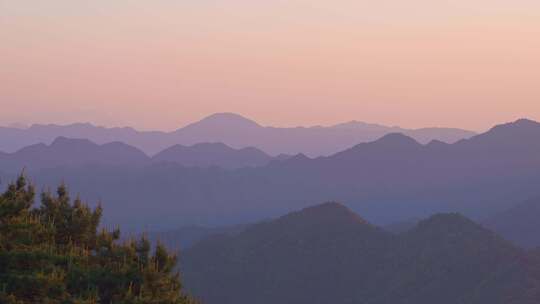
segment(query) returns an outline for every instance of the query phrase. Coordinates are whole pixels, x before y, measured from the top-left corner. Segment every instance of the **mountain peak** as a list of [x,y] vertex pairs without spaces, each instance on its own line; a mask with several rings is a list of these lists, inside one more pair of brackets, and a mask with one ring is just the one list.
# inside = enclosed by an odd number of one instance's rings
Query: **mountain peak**
[[487,142],[493,144],[512,146],[511,144],[529,145],[537,143],[540,138],[540,123],[527,119],[519,119],[519,120],[512,122],[495,126],[487,132],[473,137],[469,140],[461,141],[464,143]]
[[343,123],[341,123],[331,126],[331,128],[342,129],[357,129],[374,130],[383,131],[391,128],[389,127],[378,124],[364,122],[362,121],[353,120]]
[[474,234],[486,234],[492,235],[492,233],[473,221],[458,213],[439,213],[419,222],[416,227],[412,231],[418,234],[425,235],[431,235],[437,237],[445,236],[454,237],[458,235],[468,235],[472,236]]
[[373,142],[373,143],[382,144],[390,146],[400,147],[401,146],[421,146],[417,141],[412,138],[401,133],[390,133]]
[[434,148],[445,148],[449,146],[449,144],[439,140],[431,140],[427,145],[427,147]]
[[222,113],[216,113],[206,117],[199,121],[198,123],[204,123],[209,124],[207,123],[228,124],[224,126],[232,125],[257,126],[261,126],[254,121],[235,113],[224,112]]
[[358,215],[342,204],[337,202],[327,202],[325,203],[305,208],[299,211],[294,212],[284,216],[277,221],[283,222],[306,223],[316,225],[328,226],[353,225],[368,225],[370,224]]
[[216,113],[188,125],[175,131],[176,133],[185,135],[191,138],[191,143],[216,141],[225,142],[231,144],[222,138],[223,134],[236,135],[242,134],[247,131],[257,130],[262,127],[254,121],[234,113]]
[[540,123],[536,122],[536,121],[524,118],[522,118],[515,121],[514,124],[519,126],[520,125],[522,126],[527,125],[540,126]]
[[529,119],[527,119],[523,118],[509,123],[498,125],[492,128],[488,133],[498,132],[509,131],[521,131],[540,130],[540,123]]
[[215,166],[227,169],[235,169],[249,167],[254,167],[263,166],[269,163],[272,159],[272,157],[258,149],[250,147],[238,149],[233,148],[225,144],[218,142],[206,142],[204,143],[198,143],[191,146],[176,145],[166,149],[153,156],[153,161],[164,162],[173,162],[184,166],[195,167],[211,167]]

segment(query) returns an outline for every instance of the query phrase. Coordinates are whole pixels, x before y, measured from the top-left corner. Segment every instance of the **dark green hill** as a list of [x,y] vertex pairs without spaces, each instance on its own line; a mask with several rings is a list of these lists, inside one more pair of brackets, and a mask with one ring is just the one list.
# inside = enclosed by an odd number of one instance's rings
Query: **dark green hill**
[[[419,222],[414,229],[400,236],[399,244],[395,250],[396,255],[395,262],[398,266],[385,284],[384,293],[375,300],[368,303],[431,303],[447,304],[462,303],[509,303],[501,300],[506,296],[498,284],[494,284],[493,279],[498,276],[502,286],[511,286],[516,279],[511,277],[505,278],[499,276],[517,270],[526,270],[527,266],[520,260],[526,258],[526,254],[500,237],[468,219],[458,214],[438,214]],[[521,295],[522,289],[514,288],[508,292]]]
[[[331,303],[337,294],[342,294],[353,290],[358,293],[350,298],[367,298],[366,292],[373,293],[377,288],[377,278],[365,276],[361,273],[367,270],[374,272],[385,266],[387,257],[379,255],[393,239],[392,235],[369,224],[343,206],[335,203],[328,203],[286,215],[276,220],[251,226],[237,236],[231,237],[214,237],[200,243],[191,250],[186,251],[184,257],[187,278],[193,291],[200,295],[206,303],[304,303],[313,300],[313,291],[317,290],[318,300],[310,303]],[[356,289],[357,284],[368,286],[372,289],[368,291]],[[334,283],[328,285],[328,280]]]
[[540,301],[538,274],[538,260],[481,226],[458,214],[439,214],[422,221],[410,231],[397,236],[373,226],[340,204],[328,203],[299,211],[274,220],[252,226],[236,236],[223,236],[206,239],[185,252],[183,258],[186,286],[209,304],[277,303],[314,304],[318,303],[421,304],[443,303],[484,304],[510,303],[531,304]]

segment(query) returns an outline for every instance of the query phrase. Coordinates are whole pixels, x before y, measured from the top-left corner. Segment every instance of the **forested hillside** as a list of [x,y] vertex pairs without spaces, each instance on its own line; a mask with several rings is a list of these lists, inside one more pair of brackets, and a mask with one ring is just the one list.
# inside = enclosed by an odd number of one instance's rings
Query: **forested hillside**
[[237,235],[208,238],[187,250],[183,256],[186,287],[209,304],[291,303],[300,304],[349,304],[357,303],[380,304],[540,304],[540,263],[536,254],[519,249],[492,232],[458,214],[438,214],[420,222],[410,231],[397,235],[385,231],[370,224],[340,204],[326,203],[284,216],[275,220],[251,226]]

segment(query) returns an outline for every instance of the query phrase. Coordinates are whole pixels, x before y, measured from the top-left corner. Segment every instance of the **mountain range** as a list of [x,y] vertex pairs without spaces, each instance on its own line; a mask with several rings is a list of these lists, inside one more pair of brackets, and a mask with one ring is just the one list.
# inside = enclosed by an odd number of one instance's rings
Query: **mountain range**
[[381,304],[429,304],[433,303],[446,304],[531,304],[540,302],[540,256],[515,247],[492,232],[456,213],[437,214],[421,221],[410,231],[397,236],[373,225],[339,203],[326,203],[286,215],[277,219],[250,226],[238,234],[214,236],[201,241],[183,253],[181,266],[184,282],[190,292],[209,304],[277,303],[316,304],[332,303],[341,304],[358,303]]
[[245,167],[255,167],[269,164],[273,160],[283,160],[289,158],[290,156],[283,154],[273,157],[256,148],[251,147],[238,149],[234,149],[222,143],[201,143],[191,146],[176,145],[159,152],[151,159],[156,162],[169,162],[181,164],[185,166],[200,167],[207,167],[216,166],[227,169],[235,169]]
[[290,156],[282,155],[274,158],[255,148],[234,149],[220,143],[203,143],[190,146],[175,145],[158,153],[154,157],[150,157],[140,150],[136,148],[120,142],[115,142],[99,145],[94,143],[87,139],[72,139],[58,136],[49,146],[42,143],[29,146],[12,153],[0,153],[0,168],[5,172],[18,173],[24,168],[32,172],[48,168],[67,167],[73,167],[89,165],[130,166],[140,167],[149,165],[153,163],[173,163],[188,167],[210,167],[214,166],[229,169],[260,166],[266,165],[272,161],[277,161],[286,159]]
[[236,114],[228,113],[218,113],[171,132],[151,131],[138,131],[132,128],[108,128],[95,126],[87,123],[80,123],[62,126],[58,125],[33,125],[29,128],[11,127],[0,127],[0,151],[9,152],[14,152],[24,147],[38,143],[51,144],[57,137],[78,138],[84,138],[99,144],[103,144],[111,142],[122,142],[137,148],[149,155],[153,155],[165,149],[177,144],[190,146],[201,143],[223,143],[236,149],[254,147],[259,149],[271,155],[302,153],[312,157],[332,154],[348,148],[360,142],[372,141],[390,133],[402,133],[412,137],[422,143],[426,143],[432,140],[438,140],[450,143],[473,136],[474,132],[458,129],[440,128],[407,129],[396,127],[391,127],[354,121],[327,127],[318,126],[312,127],[281,128],[275,127],[264,127],[253,121]]
[[[540,304],[540,223],[540,123],[525,119],[495,126],[485,133],[461,137],[453,130],[404,130],[354,122],[330,127],[296,128],[270,128],[233,114],[217,114],[174,132],[139,132],[132,129],[110,129],[84,125],[0,129],[0,145],[13,139],[14,145],[39,139],[36,143],[9,152],[0,152],[0,181],[13,179],[24,169],[38,189],[47,189],[67,180],[72,192],[105,208],[104,226],[120,226],[130,235],[139,235],[143,230],[153,243],[161,242],[173,250],[181,249],[181,268],[183,283],[192,294],[209,304],[276,303],[456,304]],[[311,206],[314,201],[344,201]],[[51,142],[38,142],[55,134]],[[140,148],[147,144],[153,152]]]
[[[147,230],[173,229],[181,225],[205,225],[212,226],[241,224],[271,217],[308,206],[314,201],[339,200],[380,226],[414,218],[424,217],[437,212],[460,212],[476,220],[483,220],[509,209],[517,203],[540,195],[540,123],[528,120],[518,121],[498,126],[485,133],[451,144],[435,141],[424,145],[402,134],[389,134],[373,142],[362,143],[327,157],[311,158],[301,154],[256,167],[246,167],[232,170],[218,167],[188,167],[174,162],[164,161],[139,164],[136,160],[143,154],[132,147],[122,163],[112,165],[106,162],[91,165],[88,161],[71,163],[70,157],[81,157],[86,160],[85,151],[62,155],[58,152],[42,154],[52,156],[47,162],[55,163],[55,157],[63,160],[67,165],[34,170],[31,177],[36,185],[44,189],[68,180],[72,191],[93,202],[101,201],[107,212],[105,223],[121,225],[125,230],[137,226]],[[19,171],[7,173],[3,164],[0,168],[3,180],[12,179]],[[101,148],[120,145],[123,150],[127,147],[117,143],[97,147]],[[88,157],[101,154],[93,151]],[[105,160],[106,156],[99,156],[99,160]],[[28,160],[37,161],[32,155]],[[44,150],[52,148],[40,145]]]

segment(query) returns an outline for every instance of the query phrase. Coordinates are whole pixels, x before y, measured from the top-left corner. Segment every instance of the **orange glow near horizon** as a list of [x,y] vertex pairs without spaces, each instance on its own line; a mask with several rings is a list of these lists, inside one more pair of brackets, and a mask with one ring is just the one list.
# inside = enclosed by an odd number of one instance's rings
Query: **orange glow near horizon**
[[133,126],[140,129],[174,129],[214,112],[236,112],[266,125],[287,126],[327,124],[355,120],[407,127],[441,126],[458,127],[482,131],[495,124],[523,117],[540,120],[540,1],[467,0],[353,1],[292,0],[286,1],[227,0],[144,1],[138,0],[98,1],[52,1],[0,0],[0,125],[16,122],[31,123],[67,123],[81,121],[111,126]]

